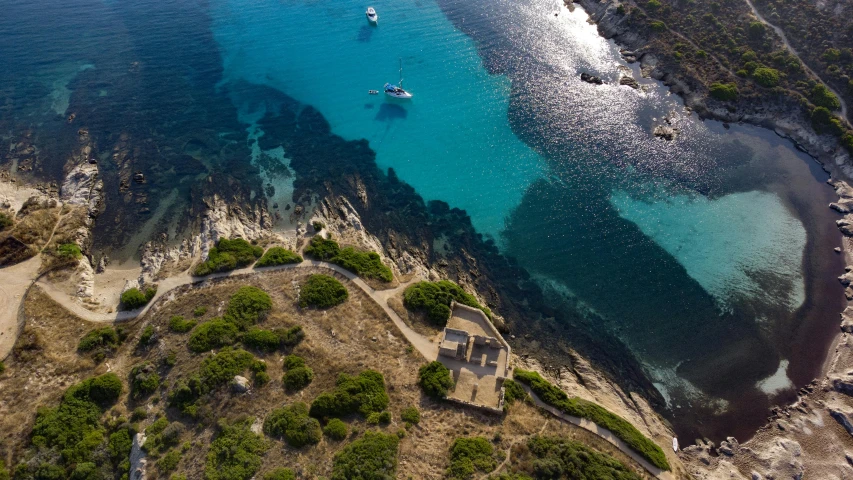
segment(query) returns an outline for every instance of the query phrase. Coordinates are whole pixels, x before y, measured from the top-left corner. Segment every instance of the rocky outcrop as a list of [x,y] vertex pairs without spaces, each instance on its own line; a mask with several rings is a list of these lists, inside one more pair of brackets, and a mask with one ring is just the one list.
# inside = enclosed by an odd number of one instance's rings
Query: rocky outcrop
[[563,0],[567,3],[576,2],[582,6],[597,25],[600,34],[606,38],[615,40],[621,47],[620,51],[627,62],[640,61],[643,76],[659,80],[684,99],[685,106],[694,111],[701,117],[732,123],[748,123],[774,130],[780,136],[791,139],[795,144],[825,164],[842,170],[847,177],[853,177],[853,166],[850,161],[850,155],[839,145],[839,141],[831,136],[816,134],[810,120],[796,104],[741,102],[733,110],[731,105],[709,100],[706,89],[697,78],[682,78],[675,74],[676,69],[661,63],[655,56],[650,41],[631,29],[628,23],[629,16],[619,13],[622,2],[618,0]]
[[851,421],[851,413],[843,411],[834,409],[830,409],[829,412],[832,417],[851,435],[853,435],[853,421]]
[[236,393],[244,393],[248,392],[250,387],[249,381],[247,378],[237,375],[239,376],[235,376],[231,382],[231,386],[232,390]]
[[99,177],[97,164],[81,163],[74,167],[67,175],[64,180],[60,189],[60,197],[63,202],[70,205],[87,206],[90,217],[96,217],[100,210],[100,203],[102,200],[103,182]]
[[146,436],[142,433],[137,433],[133,439],[132,447],[130,455],[130,463],[129,480],[145,480],[147,477],[146,472],[147,460],[145,457],[145,453],[141,446],[145,444]]
[[598,85],[602,85],[604,83],[601,78],[584,72],[580,75],[581,80],[585,82]]

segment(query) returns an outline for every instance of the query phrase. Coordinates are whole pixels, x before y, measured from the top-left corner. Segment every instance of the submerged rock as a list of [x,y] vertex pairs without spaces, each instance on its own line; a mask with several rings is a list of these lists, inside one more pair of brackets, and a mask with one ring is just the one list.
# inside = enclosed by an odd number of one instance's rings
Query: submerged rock
[[679,132],[679,129],[668,125],[660,125],[654,128],[653,133],[655,137],[661,138],[665,140],[670,141],[674,140]]
[[639,84],[636,79],[630,76],[622,76],[619,81],[620,85],[625,85],[630,87],[634,89],[639,89]]
[[581,73],[581,80],[585,82],[598,85],[602,85],[604,83],[601,78],[597,77],[598,76],[591,75],[585,72]]

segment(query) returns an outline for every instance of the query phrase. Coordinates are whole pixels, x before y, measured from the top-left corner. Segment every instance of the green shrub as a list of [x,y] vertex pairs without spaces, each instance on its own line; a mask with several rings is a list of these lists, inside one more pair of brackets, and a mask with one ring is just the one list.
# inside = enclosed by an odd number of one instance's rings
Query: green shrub
[[330,261],[337,256],[340,251],[340,248],[337,242],[330,238],[326,239],[319,235],[315,235],[311,240],[310,244],[304,249],[305,253],[320,260]]
[[319,221],[313,221],[311,224],[315,231],[321,231],[325,226],[323,222]]
[[203,385],[209,389],[213,389],[227,383],[250,367],[250,366],[255,359],[253,355],[245,350],[226,347],[217,353],[204,359],[200,368],[200,374]]
[[626,466],[609,455],[598,452],[578,442],[556,437],[545,437],[537,435],[529,439],[518,463],[525,466],[526,473],[530,474],[537,478],[604,478],[616,480],[637,480],[641,478]]
[[667,26],[664,22],[655,20],[657,21],[650,21],[649,26],[653,32],[662,32],[667,30]]
[[121,428],[109,436],[107,450],[114,465],[117,465],[128,459],[132,448],[132,432],[127,428]]
[[511,379],[508,379],[503,382],[505,404],[510,405],[518,400],[523,401],[527,400],[528,394],[520,384]]
[[251,286],[243,286],[231,297],[226,311],[225,318],[230,321],[234,322],[239,328],[244,329],[262,320],[272,307],[272,303],[268,294],[262,290]]
[[265,440],[251,431],[251,421],[238,421],[231,425],[220,423],[220,432],[211,444],[206,463],[204,475],[206,480],[250,480],[260,468],[262,463],[262,455],[267,451],[267,444]]
[[2,231],[9,227],[13,225],[14,222],[12,218],[8,214],[4,212],[0,212],[0,231]]
[[65,243],[67,244],[62,244],[57,247],[57,256],[64,258],[76,259],[80,259],[82,256],[82,252],[80,248],[77,244],[71,243]]
[[830,62],[837,62],[841,57],[842,52],[838,49],[834,48],[827,48],[821,56],[824,61]]
[[281,340],[282,345],[286,347],[292,347],[297,345],[303,340],[305,335],[302,327],[298,325],[285,330],[279,329],[274,330],[279,336]]
[[496,461],[493,457],[494,452],[492,444],[486,439],[482,437],[462,437],[454,440],[450,449],[450,465],[447,472],[447,477],[451,479],[468,479],[477,471],[488,473],[495,469],[496,465]]
[[289,370],[283,375],[282,380],[285,388],[289,391],[294,392],[302,389],[308,386],[314,378],[314,371],[308,367],[300,366]]
[[220,318],[216,318],[201,324],[193,330],[188,343],[190,350],[197,352],[203,352],[233,344],[237,339],[239,332],[237,326],[231,322]]
[[830,110],[840,110],[840,101],[824,84],[815,84],[810,93],[810,100],[817,106],[826,108]]
[[[851,155],[853,155],[853,131],[844,135],[841,140],[842,145],[848,150]],[[2,373],[2,370],[0,370],[0,373]]]
[[825,107],[816,107],[811,114],[812,125],[818,133],[825,134],[829,134],[838,136],[842,135],[844,130],[840,120]]
[[332,480],[349,480],[353,479],[368,480],[383,480],[395,478],[397,465],[397,451],[400,439],[395,435],[378,432],[366,432],[362,438],[354,441],[335,454],[333,461]]
[[271,379],[268,373],[264,371],[260,372],[256,372],[254,375],[254,382],[255,386],[259,387],[263,387],[264,385],[268,384]]
[[263,480],[296,480],[296,476],[293,470],[286,468],[277,468],[263,475]]
[[[58,462],[68,465],[90,461],[94,452],[103,446],[105,430],[100,423],[100,418],[104,410],[118,399],[122,390],[122,383],[114,373],[108,373],[97,377],[90,378],[70,387],[65,393],[59,405],[54,408],[39,408],[30,436],[32,444],[40,450],[49,449],[53,451],[53,455],[48,454],[43,458],[56,458]],[[45,468],[45,472],[59,473],[58,477],[47,478],[66,478],[65,469],[56,465],[44,464],[37,469]]]
[[173,474],[170,478],[170,480],[188,480],[186,475],[182,474]]
[[762,22],[758,21],[754,21],[749,24],[749,34],[751,38],[759,39],[763,37],[766,31],[766,27]]
[[199,306],[194,309],[193,312],[194,317],[200,317],[204,315],[207,311],[207,307],[205,306]]
[[369,425],[378,425],[380,422],[380,413],[376,412],[372,412],[367,416],[366,421]]
[[661,8],[662,5],[659,0],[649,0],[646,5],[647,9],[648,9],[654,12]]
[[296,448],[307,445],[319,443],[322,435],[322,429],[317,419],[309,417],[307,405],[300,401],[289,406],[273,410],[265,421],[263,426],[264,432],[271,436],[279,438],[283,437],[288,444]]
[[404,409],[401,413],[401,420],[409,425],[417,425],[420,420],[420,414],[418,408],[411,406]]
[[283,359],[283,367],[287,370],[305,366],[305,362],[303,358],[299,356],[291,354],[287,356]]
[[380,280],[386,282],[391,282],[393,278],[393,273],[387,266],[382,263],[381,258],[376,252],[366,252],[357,250],[351,247],[340,248],[336,241],[330,239],[325,239],[319,235],[313,237],[309,246],[305,248],[306,253],[318,259],[334,263],[362,277]]
[[172,367],[176,365],[177,361],[177,359],[176,352],[175,352],[171,350],[169,351],[168,351],[166,356],[163,360],[163,364],[168,367]]
[[736,83],[723,83],[715,82],[710,85],[710,95],[714,98],[721,101],[733,101],[737,99],[739,94]]
[[299,255],[290,250],[280,247],[270,247],[255,265],[255,268],[262,267],[281,265],[297,263],[301,263],[304,259]]
[[181,454],[179,450],[172,449],[160,458],[156,463],[159,470],[163,473],[167,473],[172,471],[176,469],[179,462],[181,458]]
[[102,350],[113,350],[119,346],[121,342],[120,334],[112,327],[102,327],[89,332],[78,342],[78,350],[82,352],[90,352],[97,349]]
[[187,320],[182,316],[175,315],[171,317],[169,321],[169,327],[171,331],[178,333],[185,333],[190,331],[197,325],[197,321],[193,320]]
[[147,410],[143,407],[138,407],[132,412],[131,416],[131,420],[132,422],[136,422],[144,419],[147,418]]
[[2,361],[0,361],[0,374],[3,374],[5,371],[6,367],[4,362]]
[[778,70],[766,67],[760,67],[755,69],[752,73],[754,80],[760,85],[767,88],[771,88],[777,86],[780,80],[780,74]]
[[442,398],[446,396],[450,388],[452,388],[454,383],[448,368],[438,361],[433,361],[419,368],[418,379],[418,383],[426,394],[433,398]]
[[155,332],[154,327],[148,324],[143,330],[140,336],[139,343],[140,346],[144,346],[148,345],[154,336]]
[[272,352],[277,350],[281,345],[281,338],[276,332],[252,327],[242,336],[242,343],[248,347],[265,352]]
[[563,391],[548,382],[535,372],[516,369],[514,373],[515,380],[527,384],[540,400],[558,409],[567,414],[590,420],[599,426],[608,430],[621,439],[630,447],[648,460],[654,465],[664,470],[669,470],[670,466],[664,453],[659,446],[646,437],[627,421],[596,404],[576,397],[571,398]]
[[132,310],[143,307],[145,305],[156,295],[156,288],[148,288],[144,293],[137,288],[134,287],[127,290],[121,294],[120,302],[125,309]]
[[311,404],[310,415],[317,418],[328,418],[339,417],[358,412],[366,417],[373,412],[381,412],[388,407],[389,399],[386,391],[382,374],[372,370],[365,370],[357,376],[351,376],[344,373],[340,374],[336,382],[336,388],[331,392],[325,392],[319,395]]
[[440,327],[445,326],[451,314],[450,304],[454,299],[458,303],[482,310],[487,316],[491,317],[491,312],[479,304],[475,297],[467,293],[456,283],[446,280],[436,282],[428,282],[424,281],[416,283],[407,287],[404,293],[404,304],[409,310],[425,312],[429,321]]
[[208,255],[208,259],[197,266],[194,272],[194,276],[203,276],[218,272],[228,271],[247,266],[254,262],[263,255],[263,248],[255,246],[240,238],[234,239],[220,239],[216,246],[210,249]]
[[133,367],[130,373],[130,378],[131,394],[133,398],[142,398],[156,391],[160,384],[160,377],[153,365],[149,361]]
[[341,419],[334,418],[329,420],[329,421],[323,429],[323,433],[330,438],[334,440],[340,441],[346,438],[348,431],[347,426]]
[[299,306],[303,308],[310,306],[320,308],[329,308],[342,303],[348,298],[348,290],[338,280],[331,276],[320,274],[315,274],[310,276],[302,286],[299,297]]

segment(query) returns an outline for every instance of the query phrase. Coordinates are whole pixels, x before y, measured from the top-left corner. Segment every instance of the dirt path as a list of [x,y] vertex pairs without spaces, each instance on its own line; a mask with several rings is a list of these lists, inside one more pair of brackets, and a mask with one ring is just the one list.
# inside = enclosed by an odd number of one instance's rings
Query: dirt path
[[769,22],[761,15],[753,4],[751,0],[744,0],[758,20],[772,29],[780,38],[788,51],[799,59],[805,69],[812,75],[822,83],[839,99],[841,114],[845,122],[847,122],[847,105],[841,96],[827,84],[823,81],[819,75],[807,65],[807,64],[799,55],[795,48],[791,45],[782,29]]
[[159,283],[157,294],[145,307],[136,310],[111,313],[99,313],[90,311],[77,302],[75,298],[69,296],[48,282],[38,281],[38,285],[55,301],[79,317],[94,322],[111,322],[131,320],[145,314],[163,297],[176,288],[186,285],[197,284],[221,278],[235,278],[262,274],[266,272],[304,268],[322,268],[331,270],[344,276],[353,284],[359,288],[381,307],[411,344],[427,359],[435,359],[438,353],[438,346],[409,327],[387,304],[387,300],[404,289],[411,283],[420,279],[414,279],[389,290],[376,290],[355,274],[335,264],[313,260],[307,260],[300,263],[258,268],[248,267],[228,272],[217,273],[204,277],[194,277],[187,273],[170,277]]
[[38,277],[41,264],[41,255],[52,240],[59,225],[71,212],[60,215],[51,232],[46,242],[36,255],[18,264],[0,269],[0,360],[5,359],[11,351],[18,336],[19,322],[19,316],[22,300],[30,287]]

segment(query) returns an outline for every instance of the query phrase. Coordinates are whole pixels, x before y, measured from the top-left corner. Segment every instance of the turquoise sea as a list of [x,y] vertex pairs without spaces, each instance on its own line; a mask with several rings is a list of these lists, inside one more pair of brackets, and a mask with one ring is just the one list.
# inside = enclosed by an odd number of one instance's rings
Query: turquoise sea
[[[266,154],[287,163],[288,148],[260,149],[261,120],[269,107],[249,85],[271,88],[319,111],[335,134],[350,140],[366,139],[380,168],[390,168],[427,200],[441,200],[468,213],[474,226],[538,280],[557,306],[597,315],[604,330],[617,336],[638,358],[667,403],[668,414],[680,432],[714,438],[759,426],[770,402],[784,400],[816,374],[834,329],[843,296],[835,279],[842,265],[831,249],[841,243],[827,205],[833,193],[818,165],[783,139],[758,128],[700,121],[659,83],[640,77],[638,66],[623,62],[616,45],[600,37],[581,8],[570,10],[555,0],[380,0],[372,3],[381,17],[376,27],[365,20],[366,4],[352,0],[206,1],[169,5],[86,0],[46,3],[39,8],[14,0],[0,20],[0,55],[9,65],[0,76],[0,125],[6,131],[35,127],[43,139],[62,128],[68,112],[88,110],[90,130],[132,130],[143,146],[134,154],[155,179],[144,193],[156,211],[169,212],[206,190],[198,184],[205,169],[253,172]],[[129,221],[126,200],[110,202],[99,226],[106,238]],[[400,62],[412,101],[396,101],[367,93],[398,80]],[[276,190],[269,202],[288,203],[293,177],[263,177]],[[681,130],[675,142],[656,139],[650,132],[667,119]],[[599,75],[607,84],[598,86],[579,81],[581,71]],[[65,143],[45,139],[44,151],[61,156]],[[623,73],[639,79],[641,90],[617,85]],[[61,160],[33,173],[57,176]],[[213,139],[230,141],[226,148],[210,147]]]

